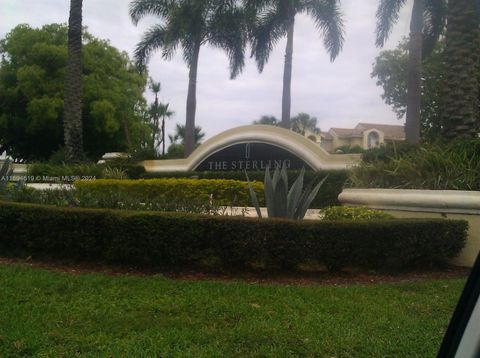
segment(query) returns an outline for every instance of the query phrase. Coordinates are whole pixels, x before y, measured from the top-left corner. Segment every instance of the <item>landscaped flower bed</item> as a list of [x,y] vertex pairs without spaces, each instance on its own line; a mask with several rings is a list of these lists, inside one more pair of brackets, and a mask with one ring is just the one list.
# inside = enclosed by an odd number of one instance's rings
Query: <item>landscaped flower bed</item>
[[[318,177],[322,178],[328,175],[328,180],[323,184],[318,193],[311,206],[313,208],[321,208],[333,205],[338,205],[338,196],[341,192],[348,178],[349,170],[322,170],[318,171],[305,171],[305,182],[309,182]],[[244,171],[221,171],[211,172],[208,171],[204,172],[176,172],[144,173],[141,177],[146,179],[159,178],[190,178],[194,177],[200,179],[226,179],[242,181],[246,181],[246,177]],[[248,175],[251,180],[262,182],[264,181],[265,171],[249,171]],[[287,174],[289,182],[293,183],[298,176],[300,172],[299,170],[288,170]]]
[[[137,180],[110,180],[76,181],[74,185],[80,197],[92,196],[99,201],[105,201],[116,195],[139,202],[146,202],[157,201],[161,202],[184,201],[201,201],[205,202],[214,201],[219,205],[226,205],[249,206],[248,184],[244,181],[212,179],[165,179]],[[259,182],[253,184],[255,190],[261,195],[263,190],[263,184]]]
[[4,202],[0,204],[0,255],[17,255],[99,261],[152,266],[185,266],[208,265],[216,268],[251,267],[295,269],[302,264],[314,262],[334,270],[348,266],[391,270],[445,264],[461,250],[465,242],[467,223],[462,221],[440,220],[387,220],[331,222],[279,220],[197,215],[180,213],[137,212],[92,209],[72,209]]
[[[78,180],[73,185],[51,184],[4,185],[4,191],[0,190],[0,200],[28,203],[43,204],[65,207],[100,208],[132,210],[165,211],[199,213],[216,215],[225,213],[229,207],[248,207],[250,200],[248,196],[248,182],[231,180],[187,179],[171,179],[137,180]],[[261,203],[263,203],[263,183],[253,182],[253,188],[258,194]]]

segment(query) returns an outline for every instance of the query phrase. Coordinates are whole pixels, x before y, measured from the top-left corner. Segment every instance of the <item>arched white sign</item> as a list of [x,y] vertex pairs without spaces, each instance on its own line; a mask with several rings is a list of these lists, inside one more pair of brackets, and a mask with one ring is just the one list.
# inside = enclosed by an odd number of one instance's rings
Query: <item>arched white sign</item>
[[[208,140],[197,148],[188,158],[173,160],[152,160],[143,162],[145,169],[149,172],[192,171],[196,169],[208,159],[215,155],[236,145],[251,143],[267,145],[278,148],[305,162],[307,166],[314,170],[327,169],[343,169],[357,164],[360,159],[360,155],[356,154],[331,154],[327,152],[317,144],[301,135],[286,129],[264,125],[249,125],[231,129],[217,135]],[[210,164],[211,170],[224,170],[263,169],[258,161],[256,168],[251,163],[249,168],[236,164],[234,168],[230,166],[222,168],[215,167]],[[239,158],[239,163],[244,161]]]

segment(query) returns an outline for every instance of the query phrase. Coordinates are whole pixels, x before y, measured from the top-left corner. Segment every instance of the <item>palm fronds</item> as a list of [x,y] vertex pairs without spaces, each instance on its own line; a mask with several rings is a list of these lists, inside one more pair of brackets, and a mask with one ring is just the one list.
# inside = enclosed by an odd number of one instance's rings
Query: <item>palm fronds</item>
[[314,20],[317,28],[323,36],[324,45],[330,55],[331,62],[339,55],[339,54],[343,46],[344,40],[344,28],[343,17],[337,0],[310,0],[305,2],[304,7],[306,11]]
[[158,49],[162,49],[162,57],[169,60],[174,54],[179,42],[179,38],[175,36],[173,29],[160,25],[154,25],[146,32],[141,40],[136,47],[134,55],[137,66],[144,67],[153,53]]
[[289,20],[285,15],[285,14],[280,11],[278,6],[276,6],[267,10],[258,18],[257,22],[254,26],[252,33],[252,51],[251,56],[255,58],[259,72],[263,71],[265,65],[268,61],[270,55],[278,41],[286,35],[288,30]]
[[388,38],[391,33],[394,24],[398,21],[399,17],[399,13],[406,0],[380,0],[380,2],[376,14],[377,21],[376,30],[376,43],[377,47],[383,47]]
[[162,18],[167,16],[171,7],[175,2],[174,0],[134,0],[130,3],[129,10],[130,16],[134,24],[137,25],[140,20],[144,17],[148,15],[158,16]]

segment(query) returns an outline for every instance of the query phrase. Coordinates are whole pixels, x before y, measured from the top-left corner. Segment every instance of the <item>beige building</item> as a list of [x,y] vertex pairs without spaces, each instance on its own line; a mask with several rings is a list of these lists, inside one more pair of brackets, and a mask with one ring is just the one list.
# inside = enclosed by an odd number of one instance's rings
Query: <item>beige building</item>
[[306,133],[307,138],[317,143],[327,151],[333,153],[340,147],[347,146],[352,147],[359,147],[363,149],[369,149],[384,144],[395,142],[397,143],[405,141],[405,130],[403,125],[391,125],[364,123],[359,123],[356,127],[351,129],[347,128],[332,128],[327,132],[322,132],[318,134],[312,133]]

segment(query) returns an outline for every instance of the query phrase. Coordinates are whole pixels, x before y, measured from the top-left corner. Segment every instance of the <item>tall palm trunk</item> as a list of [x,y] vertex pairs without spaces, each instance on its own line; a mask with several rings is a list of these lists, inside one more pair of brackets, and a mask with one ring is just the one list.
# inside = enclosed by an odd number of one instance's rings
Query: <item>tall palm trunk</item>
[[445,58],[445,75],[444,79],[443,114],[444,135],[448,138],[475,138],[480,129],[479,116],[479,85],[477,76],[479,63],[479,35],[479,24],[476,16],[474,2],[470,0],[450,0],[448,6]]
[[407,92],[407,101],[406,124],[405,128],[406,134],[406,139],[409,144],[417,145],[420,141],[420,126],[421,104],[421,89],[422,55],[425,0],[415,0],[413,6],[410,28],[409,50],[408,69]]
[[68,163],[76,163],[84,160],[83,149],[82,116],[82,0],[71,0],[68,35],[68,55],[64,94],[64,124],[65,158]]
[[159,109],[158,92],[155,92],[155,98],[154,107],[155,109],[153,113],[153,126],[154,130],[153,132],[152,149],[156,152],[157,142],[161,139],[156,137],[158,137],[158,135],[159,117],[158,112]]
[[281,126],[285,128],[290,128],[291,106],[291,81],[292,75],[293,53],[293,44],[294,30],[295,20],[293,16],[289,25],[287,36],[287,42],[286,46],[284,68],[283,83],[282,106],[282,113]]
[[165,115],[163,115],[162,122],[162,155],[165,155]]
[[190,66],[189,73],[189,83],[187,99],[186,115],[185,138],[185,152],[184,154],[186,158],[193,152],[195,144],[195,125],[196,103],[196,95],[197,75],[199,55],[201,43],[200,39],[195,45],[193,56]]

